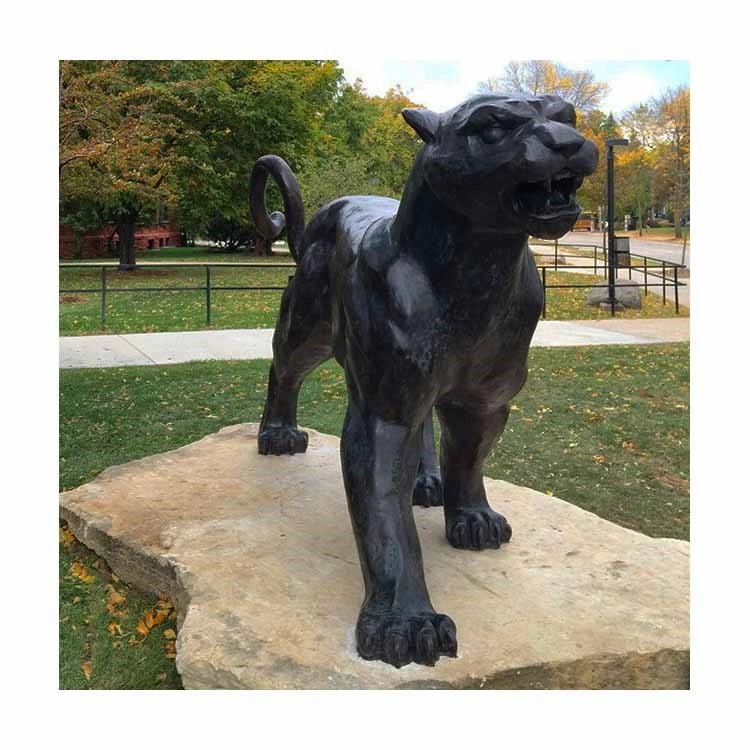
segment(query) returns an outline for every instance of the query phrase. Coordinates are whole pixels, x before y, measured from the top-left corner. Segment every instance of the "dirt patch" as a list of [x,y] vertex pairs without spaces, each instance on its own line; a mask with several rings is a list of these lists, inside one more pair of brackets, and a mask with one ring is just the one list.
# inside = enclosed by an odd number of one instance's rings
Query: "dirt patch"
[[664,474],[657,477],[658,481],[662,484],[685,494],[689,493],[689,480],[676,474]]
[[60,304],[72,304],[85,302],[86,298],[80,295],[61,295],[59,299]]

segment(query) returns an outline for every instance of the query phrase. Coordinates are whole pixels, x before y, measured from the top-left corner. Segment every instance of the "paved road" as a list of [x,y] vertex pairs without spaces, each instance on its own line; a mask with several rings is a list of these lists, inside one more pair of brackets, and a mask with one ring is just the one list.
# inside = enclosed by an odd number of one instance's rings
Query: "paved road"
[[[682,244],[656,240],[648,240],[645,236],[641,238],[632,236],[630,243],[631,252],[646,256],[669,261],[678,264],[682,262]],[[565,244],[590,245],[602,245],[602,232],[569,232],[559,242]],[[687,242],[685,265],[690,268],[690,243]]]

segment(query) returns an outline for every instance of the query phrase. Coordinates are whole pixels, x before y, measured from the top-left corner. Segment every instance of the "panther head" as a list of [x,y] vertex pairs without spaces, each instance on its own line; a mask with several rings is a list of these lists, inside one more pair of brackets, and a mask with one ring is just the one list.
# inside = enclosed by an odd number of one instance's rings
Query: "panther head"
[[598,149],[592,141],[584,137],[575,129],[576,117],[574,107],[557,96],[549,95],[522,97],[487,94],[474,97],[443,114],[424,109],[404,109],[402,115],[426,144],[418,160],[428,186],[443,204],[470,219],[474,226],[501,232],[521,232],[545,239],[556,239],[571,230],[581,209],[576,203],[575,194],[584,177],[593,173],[598,163]]

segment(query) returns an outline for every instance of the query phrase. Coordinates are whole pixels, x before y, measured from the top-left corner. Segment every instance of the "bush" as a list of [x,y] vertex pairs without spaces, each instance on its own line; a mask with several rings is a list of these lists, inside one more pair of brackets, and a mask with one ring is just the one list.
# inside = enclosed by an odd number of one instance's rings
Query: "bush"
[[229,252],[237,252],[249,245],[252,234],[250,224],[246,222],[228,218],[220,214],[216,213],[208,223],[207,228],[208,239],[217,243],[220,247]]

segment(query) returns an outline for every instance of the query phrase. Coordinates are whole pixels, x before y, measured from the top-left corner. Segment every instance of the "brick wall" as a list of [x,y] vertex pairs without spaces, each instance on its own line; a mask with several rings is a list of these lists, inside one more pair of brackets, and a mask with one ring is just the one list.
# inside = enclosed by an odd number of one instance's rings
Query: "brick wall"
[[[172,247],[181,245],[181,236],[178,230],[172,223],[163,225],[138,227],[135,234],[136,251],[157,251],[161,247]],[[117,247],[118,236],[113,226],[106,226],[98,229],[85,232],[82,241],[81,257],[85,258],[112,257],[109,250],[108,239],[112,238],[113,247]],[[59,258],[70,259],[75,256],[75,232],[70,226],[60,225],[59,230]]]

